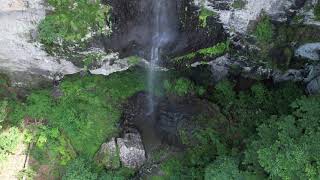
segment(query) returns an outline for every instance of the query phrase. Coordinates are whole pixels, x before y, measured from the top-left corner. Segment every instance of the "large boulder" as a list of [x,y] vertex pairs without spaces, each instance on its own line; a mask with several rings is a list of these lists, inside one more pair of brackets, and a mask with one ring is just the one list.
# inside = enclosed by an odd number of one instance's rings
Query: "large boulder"
[[126,167],[134,169],[141,167],[146,160],[146,156],[144,148],[140,134],[135,130],[134,131],[127,133],[125,133],[123,138],[117,138],[117,144],[118,144],[120,160],[123,166]]
[[315,78],[307,84],[306,89],[309,94],[315,94],[320,92],[320,76],[317,76],[319,77]]
[[309,43],[302,45],[296,50],[295,55],[299,57],[313,61],[320,61],[320,42],[315,42],[317,43]]
[[146,156],[144,148],[141,137],[138,131],[134,128],[130,128],[125,130],[123,137],[119,138],[113,138],[108,142],[102,144],[99,150],[95,156],[95,162],[100,165],[104,166],[107,169],[117,169],[121,167],[125,167],[129,168],[134,169],[141,167],[146,160]]

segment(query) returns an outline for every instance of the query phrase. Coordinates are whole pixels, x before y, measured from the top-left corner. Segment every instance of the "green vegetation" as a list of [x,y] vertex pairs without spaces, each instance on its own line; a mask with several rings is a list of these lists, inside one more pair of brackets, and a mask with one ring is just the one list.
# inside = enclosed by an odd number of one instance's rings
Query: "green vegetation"
[[8,155],[9,155],[14,152],[14,151],[20,142],[21,143],[22,138],[22,134],[18,128],[16,127],[7,127],[9,128],[3,127],[8,114],[8,103],[5,99],[4,101],[0,101],[0,163],[7,159]]
[[208,57],[213,57],[221,55],[225,53],[229,50],[229,41],[221,43],[219,43],[214,46],[207,48],[199,50],[198,53],[199,53],[203,56]]
[[205,93],[205,89],[203,87],[197,86],[192,82],[189,80],[185,78],[179,78],[175,80],[164,80],[164,81],[163,85],[165,89],[167,94],[171,94],[181,96],[185,96],[189,94],[193,94],[202,95]]
[[[66,77],[64,81],[60,83],[61,96],[53,97],[50,89],[35,90],[27,97],[25,101],[21,102],[15,100],[8,103],[9,115],[7,119],[7,123],[21,126],[26,129],[25,142],[33,145],[31,152],[32,157],[36,159],[39,165],[47,165],[53,170],[59,171],[59,167],[65,167],[71,161],[79,156],[91,159],[104,141],[112,136],[116,136],[118,132],[117,124],[120,119],[121,113],[121,104],[129,97],[135,93],[145,89],[145,82],[141,70],[133,69],[106,77],[102,76],[91,76],[87,75],[83,77],[76,75]],[[13,148],[18,140],[17,136],[21,134],[16,127],[3,132],[0,136],[1,155],[9,153]],[[68,179],[73,177],[77,179],[79,175],[85,178],[94,177],[88,170],[83,169],[83,173],[88,175],[82,175],[72,172],[72,169],[80,169],[84,167],[80,162],[76,161],[80,167],[73,165],[68,166],[71,170],[68,169]],[[129,174],[121,171],[109,172],[118,175]],[[3,113],[8,111],[1,110],[1,118]],[[59,176],[59,172],[56,172],[57,176]]]
[[257,39],[261,44],[265,44],[269,43],[272,39],[273,35],[273,28],[272,24],[270,20],[267,16],[262,16],[262,17],[258,24],[255,30],[254,34],[257,38]]
[[240,179],[244,179],[243,175],[241,174],[238,168],[238,163],[234,158],[221,156],[222,157],[218,157],[217,160],[216,160],[206,168],[205,173],[205,180],[227,180]]
[[106,16],[109,10],[109,7],[105,5],[101,5],[99,1],[70,0],[48,0],[48,2],[55,10],[43,20],[39,26],[39,38],[41,42],[45,45],[48,51],[52,51],[57,50],[62,46],[73,46],[78,45],[82,43],[86,40],[86,36],[91,32],[102,33],[107,33],[105,19],[106,21]]
[[211,47],[198,50],[198,51],[190,53],[186,55],[174,58],[174,61],[178,64],[187,63],[191,63],[197,55],[203,58],[214,58],[224,54],[229,51],[230,42],[228,41],[225,42],[217,43],[217,44]]
[[20,142],[21,138],[22,138],[22,134],[19,129],[15,127],[12,127],[6,130],[1,130],[0,137],[0,162],[1,162],[7,159],[8,155],[9,155],[14,152],[14,151]]
[[129,57],[128,58],[128,63],[132,65],[136,65],[137,64],[141,61],[141,57],[137,56],[131,56]]
[[[215,179],[219,180],[240,179],[268,179],[268,174],[270,174],[270,178],[297,179],[306,179],[318,176],[317,166],[317,162],[313,163],[317,158],[316,152],[317,146],[315,140],[318,139],[316,130],[319,113],[319,98],[312,100],[314,97],[298,99],[302,96],[302,91],[295,84],[287,83],[271,89],[259,83],[254,85],[248,90],[236,92],[234,84],[229,81],[223,81],[215,87],[211,100],[219,105],[223,113],[227,118],[219,121],[204,117],[201,118],[206,121],[206,129],[200,129],[194,134],[197,144],[193,146],[189,146],[185,152],[175,156],[162,164],[162,169],[165,174],[165,179]],[[292,123],[285,126],[289,129],[284,129],[282,120],[272,119],[275,116],[281,117],[287,114],[291,114],[295,117],[296,121],[288,121]],[[292,127],[300,125],[297,121],[305,125],[297,131]],[[298,133],[306,135],[297,140]],[[305,126],[310,127],[310,132],[306,130]],[[292,176],[282,176],[289,174]],[[308,173],[313,176],[307,176]],[[303,176],[296,176],[303,174]]]
[[316,96],[312,97],[303,97],[298,100],[294,101],[291,105],[293,112],[288,115],[275,116],[259,126],[258,131],[258,138],[251,143],[246,153],[246,163],[251,164],[255,170],[260,166],[268,173],[270,174],[271,178],[292,179],[317,179],[320,175],[319,170],[320,166],[319,165],[320,159],[318,153],[320,149],[318,141],[320,137],[319,125],[320,119],[320,96]]
[[314,9],[314,14],[317,20],[320,20],[320,2],[319,0]]
[[246,0],[235,0],[232,5],[233,8],[236,9],[242,9],[246,6],[247,2]]
[[[179,134],[185,146],[185,151],[169,155],[163,148],[153,158],[159,162],[164,176],[155,176],[154,179],[215,179],[219,180],[246,179],[314,179],[320,176],[319,171],[320,158],[318,156],[320,134],[319,130],[320,96],[313,96],[305,97],[300,87],[292,83],[284,83],[271,86],[267,86],[259,82],[254,83],[244,90],[239,90],[239,85],[229,80],[222,81],[215,86],[204,89],[187,78],[169,73],[164,79],[163,86],[165,90],[165,95],[169,98],[200,96],[208,103],[218,104],[223,115],[214,118],[200,114],[192,120],[198,127],[190,133],[187,129],[180,129]],[[33,90],[24,101],[8,98],[0,102],[0,113],[2,129],[0,135],[0,161],[5,159],[15,148],[24,134],[25,142],[32,145],[31,154],[38,164],[31,165],[35,171],[42,165],[48,166],[52,172],[51,176],[57,179],[127,179],[134,175],[134,171],[121,167],[116,170],[107,170],[93,162],[93,157],[103,142],[118,133],[117,124],[121,115],[121,104],[129,97],[135,93],[145,89],[144,73],[137,69],[131,69],[126,72],[116,73],[107,77],[86,75],[81,77],[77,75],[67,77],[60,83],[61,95],[53,97],[50,89]],[[118,157],[105,159],[113,165],[119,167]],[[26,171],[21,174],[30,176],[35,175],[33,171]],[[162,156],[170,156],[163,161]],[[19,128],[24,128],[23,134]]]
[[94,169],[88,160],[80,158],[79,159],[75,159],[74,161],[70,163],[66,169],[66,172],[62,179],[63,180],[96,180],[98,179],[98,175],[94,170]]
[[212,11],[205,8],[201,8],[199,16],[199,20],[202,28],[205,28],[207,25],[207,18],[211,16],[216,16],[216,13]]

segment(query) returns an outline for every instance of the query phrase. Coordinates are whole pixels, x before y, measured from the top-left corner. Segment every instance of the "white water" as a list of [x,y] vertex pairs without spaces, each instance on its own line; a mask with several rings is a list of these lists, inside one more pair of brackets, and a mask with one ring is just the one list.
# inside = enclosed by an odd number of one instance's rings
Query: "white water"
[[161,49],[166,45],[167,45],[174,35],[173,36],[174,32],[170,18],[174,18],[173,17],[169,17],[170,11],[171,0],[154,0],[153,3],[154,13],[153,11],[154,15],[153,29],[154,29],[152,41],[151,56],[149,67],[148,80],[148,89],[150,94],[149,99],[149,113],[151,114],[154,110],[155,105],[155,101],[153,96],[155,93],[155,83],[159,83],[157,77],[157,67],[158,65],[161,61]]

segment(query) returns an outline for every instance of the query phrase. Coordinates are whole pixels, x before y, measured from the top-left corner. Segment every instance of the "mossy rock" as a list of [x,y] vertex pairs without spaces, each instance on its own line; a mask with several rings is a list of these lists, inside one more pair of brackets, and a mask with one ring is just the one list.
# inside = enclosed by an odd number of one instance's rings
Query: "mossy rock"
[[120,168],[120,161],[119,152],[118,148],[116,144],[115,138],[112,138],[108,143],[104,143],[102,144],[100,149],[96,155],[95,158],[95,162],[99,165],[97,166],[102,166],[106,168],[107,169],[112,169],[112,170]]

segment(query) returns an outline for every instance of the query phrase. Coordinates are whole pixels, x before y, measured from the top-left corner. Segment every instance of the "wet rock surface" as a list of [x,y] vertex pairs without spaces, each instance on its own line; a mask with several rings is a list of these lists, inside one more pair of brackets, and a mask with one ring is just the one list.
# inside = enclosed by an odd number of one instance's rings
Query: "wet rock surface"
[[159,98],[154,101],[158,103],[157,104],[154,112],[150,114],[148,111],[147,103],[149,94],[141,91],[129,99],[127,104],[124,107],[122,127],[136,127],[141,133],[143,142],[148,155],[152,153],[152,151],[165,144],[166,145],[174,146],[178,148],[184,148],[183,136],[182,138],[180,133],[184,133],[185,137],[188,138],[192,136],[196,130],[202,127],[202,124],[196,119],[201,115],[210,117],[212,119],[217,119],[222,117],[217,106],[205,100],[203,100],[193,97],[184,97],[186,98],[172,96]]

